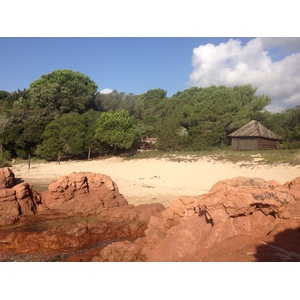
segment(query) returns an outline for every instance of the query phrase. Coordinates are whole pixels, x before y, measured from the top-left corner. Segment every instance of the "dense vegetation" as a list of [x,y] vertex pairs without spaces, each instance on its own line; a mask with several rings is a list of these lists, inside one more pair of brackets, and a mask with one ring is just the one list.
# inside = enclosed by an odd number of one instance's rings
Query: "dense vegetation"
[[272,100],[266,95],[256,95],[256,89],[250,85],[236,86],[232,88],[223,86],[213,86],[206,88],[193,87],[177,93],[171,97],[167,97],[167,91],[160,88],[147,91],[141,95],[127,94],[115,90],[109,94],[102,94],[97,91],[97,84],[84,74],[67,70],[56,70],[31,83],[28,89],[20,90],[10,93],[6,91],[0,91],[0,160],[19,157],[25,158],[29,155],[51,160],[57,159],[59,153],[62,158],[71,157],[86,157],[110,153],[117,154],[129,149],[135,149],[139,147],[139,142],[146,137],[156,137],[158,141],[157,146],[159,150],[188,151],[200,151],[228,145],[229,141],[227,135],[253,119],[257,120],[283,138],[282,149],[293,149],[300,148],[300,106],[277,113],[271,113],[264,109]]

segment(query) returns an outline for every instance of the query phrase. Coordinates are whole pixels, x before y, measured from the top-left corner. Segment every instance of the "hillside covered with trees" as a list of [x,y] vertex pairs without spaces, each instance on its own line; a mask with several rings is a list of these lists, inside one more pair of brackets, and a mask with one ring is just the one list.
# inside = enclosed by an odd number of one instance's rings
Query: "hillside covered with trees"
[[157,138],[157,148],[164,151],[173,150],[187,150],[192,151],[205,150],[230,144],[227,135],[253,119],[257,120],[265,126],[282,137],[282,149],[300,148],[300,106],[277,113],[271,113],[264,108],[272,101],[268,95],[256,95],[256,89],[250,85],[236,86],[232,88],[223,86],[213,86],[206,88],[192,87],[167,98],[167,91],[160,88],[146,91],[141,95],[127,94],[115,90],[107,95],[97,92],[97,84],[86,75],[68,70],[56,70],[31,83],[28,89],[20,90],[10,93],[6,91],[0,91],[0,154],[2,159],[10,159],[18,157],[25,158],[29,155],[51,160],[57,159],[58,153],[64,158],[70,157],[83,158],[92,155],[101,155],[109,153],[117,154],[127,150],[139,148],[141,140],[148,136]]

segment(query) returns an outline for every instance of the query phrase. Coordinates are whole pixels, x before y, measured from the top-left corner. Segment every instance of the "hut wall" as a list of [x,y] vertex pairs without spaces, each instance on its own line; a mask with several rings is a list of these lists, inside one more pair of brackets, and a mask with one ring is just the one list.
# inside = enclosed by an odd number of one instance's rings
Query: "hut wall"
[[232,138],[231,145],[232,145],[232,149],[236,151],[251,150],[258,150],[258,139],[256,138],[245,138],[239,137],[237,138]]
[[269,139],[259,138],[258,141],[258,150],[268,150],[277,149],[279,145],[278,146],[279,142],[277,140],[273,140]]
[[277,149],[279,145],[278,146],[279,142],[276,140],[267,139],[263,138],[256,138],[258,137],[252,138],[247,137],[249,138],[237,137],[239,138],[232,138],[231,145],[233,150],[237,151],[250,150],[268,150]]

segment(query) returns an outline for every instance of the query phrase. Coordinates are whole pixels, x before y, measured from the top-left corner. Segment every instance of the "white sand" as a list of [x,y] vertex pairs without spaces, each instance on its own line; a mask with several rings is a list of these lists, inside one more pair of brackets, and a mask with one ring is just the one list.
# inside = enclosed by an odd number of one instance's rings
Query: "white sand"
[[233,178],[238,176],[253,177],[257,177],[269,180],[275,180],[282,184],[295,178],[300,176],[300,167],[288,165],[263,165],[258,162],[246,165],[242,163],[237,164],[231,163],[214,161],[213,159],[187,160],[179,162],[162,159],[141,159],[125,160],[121,158],[111,158],[103,160],[79,161],[61,162],[60,165],[55,162],[39,164],[32,163],[30,170],[27,164],[16,164],[11,168],[17,178],[21,178],[34,186],[35,184],[42,183],[48,184],[53,180],[63,175],[67,175],[73,172],[88,172],[101,173],[110,176],[112,180],[116,182],[120,191],[129,203],[138,204],[156,202],[162,203],[167,207],[171,201],[183,195],[192,196],[204,194],[209,191],[213,184],[221,180]]

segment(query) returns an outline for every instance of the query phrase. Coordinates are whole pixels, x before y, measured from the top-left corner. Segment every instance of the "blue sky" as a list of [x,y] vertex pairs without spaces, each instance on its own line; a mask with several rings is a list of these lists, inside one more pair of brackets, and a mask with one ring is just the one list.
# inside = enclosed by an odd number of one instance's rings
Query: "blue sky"
[[265,94],[270,96],[272,100],[269,110],[274,112],[300,105],[300,90],[299,86],[300,74],[300,38],[286,38],[192,37],[78,37],[1,37],[0,42],[0,90],[11,92],[30,87],[30,83],[38,79],[43,75],[59,69],[67,69],[83,73],[96,83],[99,91],[115,89],[119,92],[132,93],[137,95],[152,89],[161,88],[167,90],[167,97],[193,86],[206,87],[213,85],[235,86],[241,84],[250,84],[257,89],[257,95]]
[[117,0],[103,1],[85,0],[84,4],[80,1],[63,1],[59,0],[45,1],[43,6],[37,4],[36,0],[13,0],[1,4],[2,14],[0,20],[0,90],[11,92],[18,89],[29,88],[30,83],[55,70],[68,69],[85,74],[98,85],[99,91],[107,89],[140,95],[150,89],[161,88],[166,90],[168,96],[193,86],[204,87],[212,85],[223,85],[231,87],[237,85],[250,84],[257,89],[257,95],[266,94],[273,100],[267,109],[274,112],[300,105],[300,40],[297,30],[298,10],[287,0],[285,6],[273,1],[271,14],[269,4],[259,1],[243,2],[248,12],[231,8],[238,8],[235,1],[214,0],[200,5],[199,1],[189,0],[174,2],[157,0],[147,1],[130,0],[126,1]]
[[[188,88],[189,75],[192,71],[192,64],[193,48],[210,43],[217,44],[229,38],[87,38],[48,38],[0,38],[0,89],[10,92],[18,89],[29,88],[30,83],[38,79],[43,75],[58,69],[68,69],[85,74],[98,85],[98,89],[102,90],[106,88],[115,89],[120,92],[139,94],[143,93],[150,89],[163,88],[168,92],[168,96]],[[246,41],[249,39],[241,39]]]

